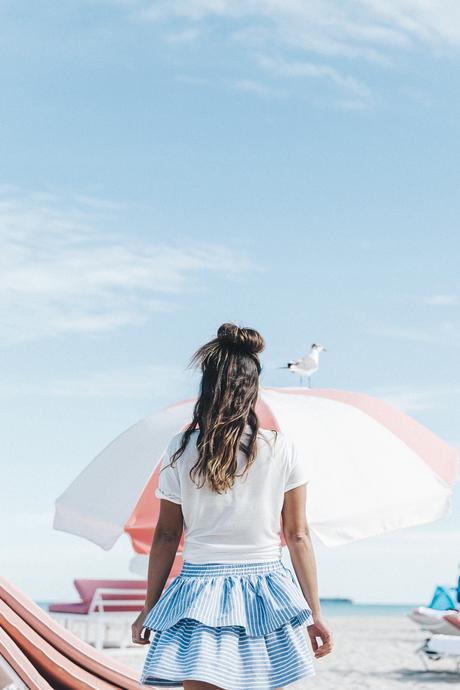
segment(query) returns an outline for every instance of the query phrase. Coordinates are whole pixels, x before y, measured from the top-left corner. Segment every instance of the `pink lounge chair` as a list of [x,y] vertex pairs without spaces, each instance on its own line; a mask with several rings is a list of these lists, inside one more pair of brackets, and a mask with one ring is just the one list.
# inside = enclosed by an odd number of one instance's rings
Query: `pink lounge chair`
[[81,602],[65,603],[56,603],[49,605],[48,611],[56,613],[67,613],[84,615],[99,612],[131,612],[140,611],[144,605],[147,583],[139,580],[107,580],[85,579],[76,579],[73,584],[81,598]]
[[[67,603],[54,603],[49,606],[48,610],[53,613],[61,613],[86,615],[97,611],[110,612],[118,612],[139,611],[144,604],[147,582],[136,580],[108,580],[86,579],[74,579],[74,585],[82,601]],[[183,563],[182,558],[175,558],[168,578],[165,584],[165,588],[169,585],[172,579],[179,574]]]
[[[3,578],[0,578],[0,625],[8,636],[12,639],[31,663],[50,684],[67,690],[140,690],[144,687],[138,681],[134,670],[115,661],[111,657],[100,652],[70,633],[55,621],[36,604]],[[39,689],[46,690],[46,684]]]
[[[74,584],[81,598],[80,602],[62,603],[54,603],[49,606],[49,611],[64,627],[79,634],[85,641],[92,642],[97,649],[101,649],[105,646],[114,645],[120,648],[126,648],[130,643],[130,627],[136,611],[140,611],[144,605],[147,585],[146,581],[132,580],[111,580],[75,579]],[[174,562],[165,586],[169,585],[173,578],[180,573],[183,561],[181,557],[177,557]],[[113,632],[118,633],[115,643]]]
[[[127,647],[130,643],[130,627],[134,617],[134,613],[141,610],[145,601],[147,583],[139,580],[109,580],[75,579],[74,584],[81,598],[81,602],[71,603],[54,603],[49,606],[49,612],[68,629],[74,632],[78,632],[85,641],[92,642],[98,650],[110,644],[123,648]],[[113,641],[113,632],[117,633],[116,642]]]

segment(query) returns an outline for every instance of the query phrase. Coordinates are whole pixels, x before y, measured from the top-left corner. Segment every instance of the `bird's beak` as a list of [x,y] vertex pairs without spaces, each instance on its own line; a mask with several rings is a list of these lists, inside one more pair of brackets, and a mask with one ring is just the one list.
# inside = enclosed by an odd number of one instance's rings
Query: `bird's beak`
[[327,351],[326,348],[323,347],[323,351]]

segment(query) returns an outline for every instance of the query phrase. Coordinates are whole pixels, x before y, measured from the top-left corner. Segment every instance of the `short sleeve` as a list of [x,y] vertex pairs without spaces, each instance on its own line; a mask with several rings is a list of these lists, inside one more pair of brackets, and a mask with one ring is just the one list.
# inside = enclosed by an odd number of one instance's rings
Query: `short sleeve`
[[302,460],[298,450],[293,442],[289,440],[287,443],[287,464],[288,468],[284,492],[304,484],[308,483],[309,480],[305,464]]
[[177,447],[173,439],[167,448],[162,459],[158,478],[158,482],[155,491],[155,497],[168,500],[181,505],[181,495],[180,480],[177,465],[177,461],[172,467],[170,463],[171,456]]

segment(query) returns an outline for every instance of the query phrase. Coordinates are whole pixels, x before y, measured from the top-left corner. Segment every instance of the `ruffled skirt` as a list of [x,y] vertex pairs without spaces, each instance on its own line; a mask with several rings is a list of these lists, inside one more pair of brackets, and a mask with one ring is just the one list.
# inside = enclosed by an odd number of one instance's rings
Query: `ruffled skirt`
[[150,644],[141,679],[144,684],[168,687],[182,685],[183,681],[189,679],[205,681],[226,690],[266,690],[282,687],[298,680],[315,674],[311,649],[306,626],[313,623],[311,611],[293,574],[279,559],[274,561],[193,564],[185,560],[180,574],[171,581],[145,619],[145,627],[151,630]]

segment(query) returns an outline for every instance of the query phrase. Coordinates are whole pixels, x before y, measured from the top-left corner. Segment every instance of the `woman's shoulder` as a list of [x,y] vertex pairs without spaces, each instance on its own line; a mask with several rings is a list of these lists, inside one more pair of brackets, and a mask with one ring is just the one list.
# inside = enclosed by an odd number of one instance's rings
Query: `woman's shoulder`
[[263,438],[277,439],[275,438],[281,433],[274,429],[270,429],[261,427],[260,426],[257,432],[257,435]]
[[281,439],[281,441],[283,441],[287,438],[285,434],[281,431],[277,429],[274,429],[259,427],[258,432],[259,435],[275,439],[276,440]]
[[[181,446],[183,439],[184,435],[184,431],[179,431],[171,437],[167,445],[166,450],[166,455],[171,457]],[[192,432],[191,438],[195,437],[195,432]],[[185,451],[188,448],[186,447]],[[189,445],[191,444],[186,444]]]
[[269,444],[272,449],[272,453],[284,453],[289,447],[289,439],[281,430],[263,428],[259,428],[258,435],[262,441],[264,441]]

